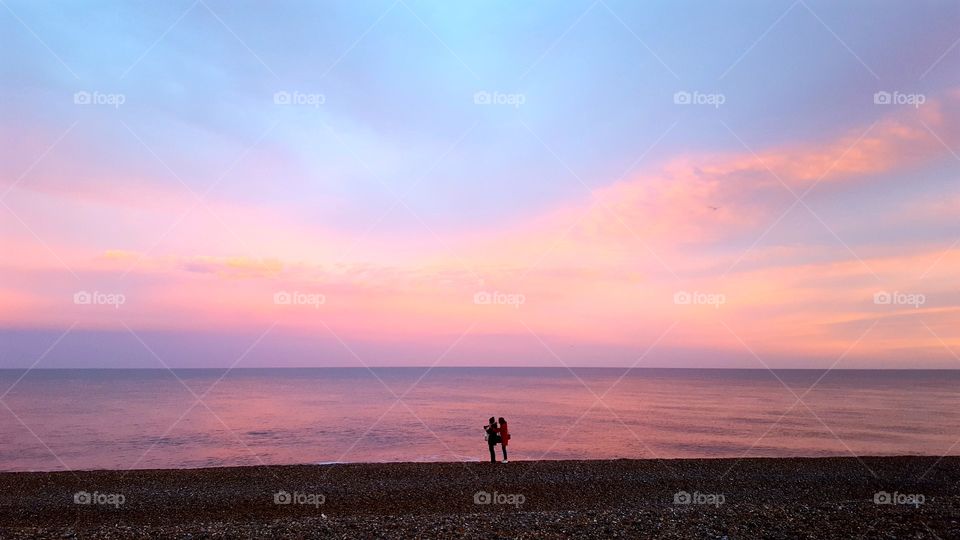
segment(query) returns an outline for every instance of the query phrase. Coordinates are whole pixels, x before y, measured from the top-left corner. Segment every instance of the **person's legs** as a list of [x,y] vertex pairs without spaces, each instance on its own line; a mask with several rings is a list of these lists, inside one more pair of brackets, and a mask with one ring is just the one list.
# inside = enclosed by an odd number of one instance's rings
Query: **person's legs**
[[508,460],[507,453],[507,445],[503,444],[505,445],[502,445],[503,460],[506,461]]
[[488,446],[490,455],[490,459],[491,463],[496,463],[495,446],[495,444],[489,444]]

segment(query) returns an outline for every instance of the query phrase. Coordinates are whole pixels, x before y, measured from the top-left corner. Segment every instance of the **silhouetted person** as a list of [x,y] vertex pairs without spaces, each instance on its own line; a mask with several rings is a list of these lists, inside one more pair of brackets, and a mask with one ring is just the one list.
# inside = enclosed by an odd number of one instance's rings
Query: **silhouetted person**
[[490,455],[490,463],[496,463],[495,445],[500,442],[499,431],[500,429],[497,424],[495,417],[490,417],[488,425],[484,426],[487,436],[488,447]]
[[500,442],[502,447],[503,459],[502,463],[508,463],[507,451],[507,447],[510,436],[507,423],[503,417],[500,417],[498,421],[499,421],[499,434]]

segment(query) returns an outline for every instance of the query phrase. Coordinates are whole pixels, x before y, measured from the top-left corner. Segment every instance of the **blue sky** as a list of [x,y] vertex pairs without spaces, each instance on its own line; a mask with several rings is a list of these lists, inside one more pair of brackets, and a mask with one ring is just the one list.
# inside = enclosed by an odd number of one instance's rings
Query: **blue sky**
[[[532,207],[580,196],[583,186],[559,163],[544,167],[545,143],[592,187],[612,183],[675,122],[679,122],[644,160],[649,163],[682,151],[733,150],[741,145],[718,120],[725,122],[753,147],[833,135],[876,117],[877,109],[863,97],[877,88],[904,88],[924,92],[958,82],[946,63],[920,79],[956,28],[943,3],[848,2],[795,4],[771,2],[638,4],[630,2],[504,2],[398,3],[390,2],[344,3],[36,3],[12,2],[8,5],[69,67],[69,71],[9,13],[0,22],[15,53],[1,62],[13,111],[52,116],[50,102],[79,87],[129,94],[123,113],[155,143],[177,149],[164,157],[193,187],[201,185],[279,120],[291,160],[283,174],[301,188],[291,194],[276,190],[260,175],[234,179],[232,196],[296,203],[303,191],[340,197],[351,210],[336,216],[347,226],[360,209],[359,223],[392,202],[380,183],[401,191],[429,170],[409,197],[411,206],[451,227],[467,214],[475,220],[505,220]],[[318,111],[277,111],[269,99],[278,88],[323,93],[327,105]],[[727,94],[722,111],[680,110],[665,105],[679,88]],[[471,100],[477,90],[523,93],[523,107],[477,108]],[[97,144],[138,146],[115,121]],[[452,196],[471,205],[451,213],[446,201]],[[465,137],[447,159],[433,166],[459,136]]]

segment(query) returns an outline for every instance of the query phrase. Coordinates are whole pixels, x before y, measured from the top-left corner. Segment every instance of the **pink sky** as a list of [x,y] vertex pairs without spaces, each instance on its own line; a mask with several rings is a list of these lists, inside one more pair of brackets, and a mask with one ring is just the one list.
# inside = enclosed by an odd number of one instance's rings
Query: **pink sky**
[[[0,287],[0,321],[5,327],[92,330],[211,332],[274,330],[283,335],[334,334],[344,340],[441,344],[467,332],[471,349],[456,357],[475,360],[504,336],[533,337],[568,354],[568,345],[614,347],[640,354],[655,342],[661,365],[670,365],[670,349],[719,350],[747,357],[735,365],[760,367],[752,354],[773,359],[808,357],[814,366],[850,351],[849,366],[955,366],[951,349],[960,345],[956,279],[960,256],[954,244],[911,236],[890,240],[869,237],[871,227],[912,229],[955,226],[960,197],[955,191],[947,196],[898,201],[882,211],[875,204],[853,205],[843,217],[826,222],[815,209],[819,197],[842,192],[868,199],[875,184],[907,181],[939,161],[953,159],[948,148],[960,144],[960,93],[951,90],[917,110],[893,110],[871,126],[859,126],[836,138],[725,153],[686,154],[634,170],[625,178],[547,210],[506,223],[454,231],[425,230],[402,236],[381,230],[362,236],[304,223],[273,208],[210,198],[194,207],[195,197],[177,184],[150,183],[142,189],[117,190],[115,178],[90,178],[82,188],[54,165],[11,191],[4,202],[13,212],[0,213],[5,254]],[[123,294],[123,305],[74,305],[73,294],[79,290]],[[877,305],[873,298],[880,291],[922,295],[923,304]],[[277,305],[273,296],[280,291],[317,295],[318,305]],[[523,365],[523,348],[506,349],[488,363]],[[39,134],[17,151],[39,156],[52,133]],[[477,304],[474,295],[498,291],[504,304]],[[676,293],[699,293],[704,305],[676,303]],[[569,362],[590,365],[588,352],[579,350]],[[808,189],[810,203],[794,201]],[[271,159],[267,150],[249,160]],[[622,364],[637,360],[625,351]]]
[[[960,368],[960,226],[960,49],[956,42],[960,12],[932,5],[894,6],[868,20],[855,5],[829,3],[702,6],[694,19],[681,6],[623,3],[587,11],[567,5],[540,9],[452,3],[425,4],[419,21],[409,9],[383,12],[369,4],[325,4],[289,10],[214,2],[205,10],[180,10],[166,4],[150,14],[129,13],[126,5],[66,6],[54,17],[43,5],[15,4],[16,17],[0,19],[5,50],[0,135],[0,367],[158,366],[157,360],[178,366],[263,365],[503,365]],[[717,106],[696,102],[697,95],[724,99]],[[894,103],[876,102],[878,92],[891,92]],[[674,101],[686,92],[695,103]]]

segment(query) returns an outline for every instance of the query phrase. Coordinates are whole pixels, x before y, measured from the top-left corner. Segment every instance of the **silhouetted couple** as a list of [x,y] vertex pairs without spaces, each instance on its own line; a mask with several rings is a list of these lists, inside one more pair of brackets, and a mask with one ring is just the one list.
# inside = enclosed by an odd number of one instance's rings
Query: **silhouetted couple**
[[497,443],[501,444],[503,456],[502,463],[508,463],[507,452],[507,446],[510,436],[507,423],[503,417],[496,419],[490,416],[488,425],[483,427],[486,433],[485,437],[488,443],[491,463],[496,463],[496,456],[495,447]]

